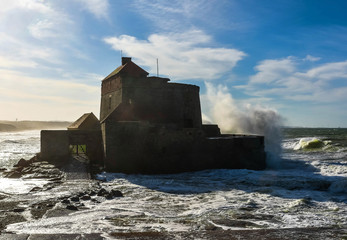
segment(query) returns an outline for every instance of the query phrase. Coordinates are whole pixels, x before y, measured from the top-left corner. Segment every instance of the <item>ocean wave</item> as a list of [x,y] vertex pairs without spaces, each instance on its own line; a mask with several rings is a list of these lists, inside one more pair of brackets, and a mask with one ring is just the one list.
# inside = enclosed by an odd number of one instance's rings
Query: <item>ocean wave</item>
[[334,182],[330,185],[329,190],[330,192],[335,193],[347,194],[347,179],[344,178]]
[[20,144],[20,141],[14,140],[5,140],[0,143],[4,144]]
[[304,149],[302,150],[308,149],[306,150],[313,149],[319,149],[324,147],[328,145],[331,141],[324,141],[318,138],[312,138],[306,139],[308,138],[303,138],[294,146],[294,150],[299,150]]
[[325,150],[330,147],[332,141],[328,140],[324,140],[317,138],[302,138],[294,145],[293,150],[316,150],[320,149]]

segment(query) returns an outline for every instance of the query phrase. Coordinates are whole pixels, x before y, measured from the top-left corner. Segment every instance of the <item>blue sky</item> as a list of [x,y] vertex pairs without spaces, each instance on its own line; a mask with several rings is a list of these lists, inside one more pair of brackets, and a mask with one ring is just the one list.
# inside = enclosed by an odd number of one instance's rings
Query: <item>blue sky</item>
[[57,1],[29,0],[0,0],[0,120],[74,120],[87,111],[99,115],[100,85],[101,80],[120,65],[120,51],[153,75],[156,75],[156,59],[158,59],[160,76],[169,77],[172,81],[199,85],[204,119],[217,123],[221,116],[231,117],[259,109],[274,110],[284,118],[284,125],[318,127],[347,127],[347,19],[345,12],[347,1],[295,0],[291,1],[249,0],[230,1],[217,0],[197,1],[95,0],[61,0]]

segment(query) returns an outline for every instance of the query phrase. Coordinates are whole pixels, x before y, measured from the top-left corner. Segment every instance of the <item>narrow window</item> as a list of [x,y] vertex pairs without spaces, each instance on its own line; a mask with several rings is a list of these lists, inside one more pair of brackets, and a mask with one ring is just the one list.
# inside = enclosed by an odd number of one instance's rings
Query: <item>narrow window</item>
[[109,109],[111,109],[111,101],[112,99],[110,94],[109,99]]

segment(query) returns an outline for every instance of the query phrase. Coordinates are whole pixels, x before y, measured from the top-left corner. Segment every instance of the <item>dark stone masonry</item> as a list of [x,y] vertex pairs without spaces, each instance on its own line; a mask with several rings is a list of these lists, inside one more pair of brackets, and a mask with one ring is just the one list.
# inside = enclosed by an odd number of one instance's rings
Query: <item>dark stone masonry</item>
[[42,130],[41,135],[41,157],[47,161],[60,161],[60,159],[68,159],[71,154],[85,154],[92,164],[98,164],[104,167],[106,171],[129,173],[156,174],[173,173],[218,168],[238,169],[242,168],[260,170],[266,167],[263,136],[245,135],[221,134],[217,125],[208,125],[202,124],[199,90],[198,86],[186,84],[170,83],[168,78],[150,77],[147,72],[132,62],[130,58],[123,57],[121,66],[116,69],[102,81],[101,92],[100,120],[95,117],[93,113],[84,114],[66,130],[56,131]]

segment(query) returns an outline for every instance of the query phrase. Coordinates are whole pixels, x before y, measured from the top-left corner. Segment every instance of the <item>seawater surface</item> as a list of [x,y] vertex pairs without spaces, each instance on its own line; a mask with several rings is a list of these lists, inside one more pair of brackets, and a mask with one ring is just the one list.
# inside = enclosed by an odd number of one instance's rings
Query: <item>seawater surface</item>
[[10,167],[17,162],[20,158],[28,159],[34,156],[36,153],[40,151],[40,130],[30,130],[32,131],[16,132],[0,132],[0,167]]
[[[207,229],[218,227],[225,229],[242,229],[322,227],[347,227],[347,129],[321,129],[289,128],[283,130],[282,153],[277,169],[267,169],[263,171],[221,169],[168,175],[130,175],[115,173],[101,173],[97,177],[105,189],[116,189],[121,191],[125,197],[109,200],[98,198],[99,204],[89,201],[84,202],[86,208],[73,213],[68,216],[46,218],[9,225],[7,230],[20,233],[74,233],[152,231],[183,231]],[[22,141],[37,141],[30,150],[25,150],[25,154],[34,153],[39,145],[38,136],[34,137],[31,133],[25,132],[15,136]],[[44,198],[59,197],[67,193],[57,189],[48,193],[36,193],[37,197]],[[0,161],[12,161],[12,157],[8,157]],[[1,136],[3,142],[9,143],[5,137]],[[72,184],[68,191],[75,191]],[[76,181],[76,190],[81,184]]]

